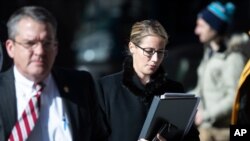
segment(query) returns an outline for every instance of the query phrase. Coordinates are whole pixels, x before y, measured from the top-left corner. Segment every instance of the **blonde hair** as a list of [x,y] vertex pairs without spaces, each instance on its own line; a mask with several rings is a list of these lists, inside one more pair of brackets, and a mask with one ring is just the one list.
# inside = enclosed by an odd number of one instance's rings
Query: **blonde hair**
[[142,39],[147,36],[157,36],[162,37],[165,41],[166,45],[168,42],[168,35],[166,31],[162,25],[156,20],[142,20],[144,21],[137,22],[133,25],[131,30],[130,37],[130,42],[132,42],[136,44],[140,44]]

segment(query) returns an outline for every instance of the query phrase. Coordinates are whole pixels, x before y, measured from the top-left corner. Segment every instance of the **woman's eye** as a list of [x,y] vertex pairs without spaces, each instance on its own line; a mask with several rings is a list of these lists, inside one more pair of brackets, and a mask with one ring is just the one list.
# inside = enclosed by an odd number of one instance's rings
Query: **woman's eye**
[[148,54],[153,54],[155,51],[152,49],[149,49],[145,50]]

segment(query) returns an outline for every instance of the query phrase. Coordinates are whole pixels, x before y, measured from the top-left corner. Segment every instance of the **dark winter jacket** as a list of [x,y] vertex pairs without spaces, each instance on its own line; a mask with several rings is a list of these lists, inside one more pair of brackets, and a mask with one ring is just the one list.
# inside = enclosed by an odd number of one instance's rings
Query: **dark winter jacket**
[[[101,95],[100,99],[102,107],[106,115],[107,121],[109,128],[110,136],[109,141],[137,141],[141,130],[152,100],[155,95],[161,95],[167,92],[184,92],[183,86],[179,83],[172,80],[168,79],[165,73],[162,68],[159,68],[158,71],[153,74],[151,78],[151,81],[144,86],[136,75],[132,66],[132,59],[125,59],[124,67],[123,71],[107,76],[103,77],[100,81]],[[199,141],[199,133],[197,129],[193,126],[190,131],[185,140]],[[180,112],[179,110],[175,112]]]

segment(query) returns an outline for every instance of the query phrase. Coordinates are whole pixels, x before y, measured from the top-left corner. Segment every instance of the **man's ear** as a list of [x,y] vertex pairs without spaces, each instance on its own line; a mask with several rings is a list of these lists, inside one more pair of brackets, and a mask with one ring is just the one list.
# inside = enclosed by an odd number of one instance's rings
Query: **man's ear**
[[11,40],[9,39],[7,40],[6,40],[5,44],[6,50],[9,56],[9,57],[13,58],[14,56],[14,49],[15,49],[13,45],[15,43]]

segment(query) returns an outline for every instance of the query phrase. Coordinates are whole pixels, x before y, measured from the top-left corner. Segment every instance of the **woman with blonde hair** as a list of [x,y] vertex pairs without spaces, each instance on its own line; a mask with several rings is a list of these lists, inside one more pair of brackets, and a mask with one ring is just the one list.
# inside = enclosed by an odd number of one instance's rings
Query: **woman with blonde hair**
[[[123,71],[103,77],[100,81],[100,86],[102,95],[100,99],[102,108],[106,115],[107,121],[109,127],[108,129],[110,134],[109,141],[136,141],[138,138],[146,117],[153,98],[153,97],[162,95],[166,92],[184,92],[183,86],[179,83],[168,78],[166,71],[162,68],[162,63],[167,53],[166,46],[168,42],[168,36],[163,26],[157,20],[144,20],[135,23],[132,27],[130,35],[130,40],[128,44],[128,50],[129,56],[124,60]],[[193,126],[188,134],[183,139],[186,140],[199,141],[199,131]],[[157,137],[160,141],[169,140],[177,140],[163,135],[161,137],[158,133]],[[175,112],[181,112],[180,110]]]

